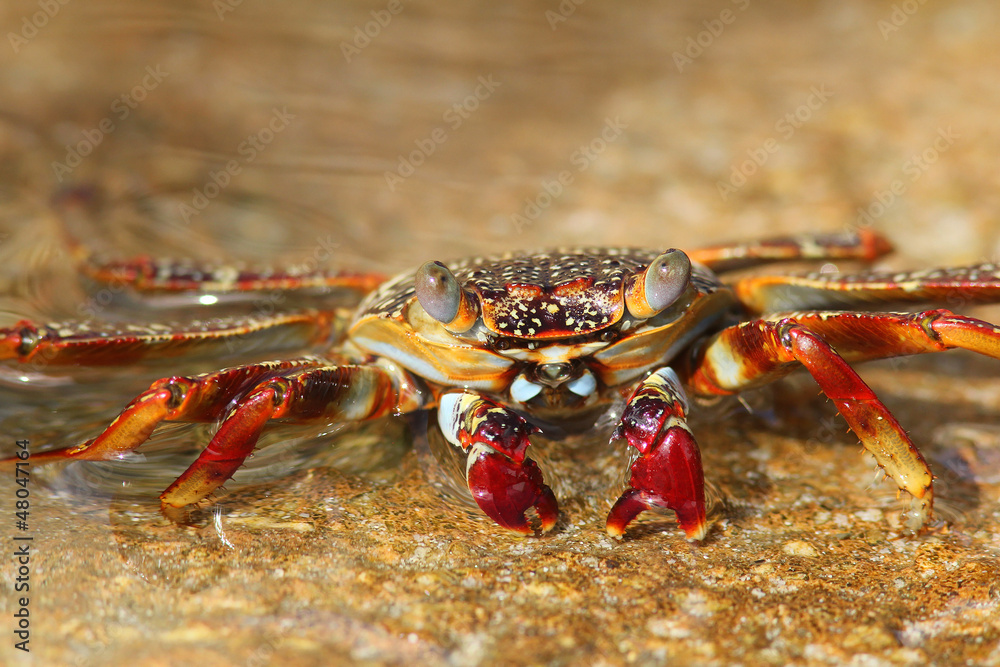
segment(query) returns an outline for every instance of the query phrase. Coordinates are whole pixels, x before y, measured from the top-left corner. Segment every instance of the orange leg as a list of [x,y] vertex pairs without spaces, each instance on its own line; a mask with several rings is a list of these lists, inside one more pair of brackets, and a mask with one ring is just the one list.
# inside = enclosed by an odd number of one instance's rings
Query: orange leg
[[716,273],[724,272],[783,261],[847,259],[865,261],[871,261],[891,251],[892,247],[885,238],[869,230],[862,230],[855,234],[825,234],[784,237],[706,247],[688,253],[690,259],[706,266]]
[[965,349],[987,356],[1000,359],[1000,327],[979,319],[958,315],[944,309],[934,309],[916,313],[898,313],[814,311],[779,314],[767,317],[768,321],[776,322],[785,319],[793,320],[820,336],[848,360],[856,361],[944,351],[951,349]]
[[[323,362],[312,357],[295,360],[255,364],[192,376],[175,376],[154,381],[150,388],[133,399],[99,436],[79,445],[33,454],[32,461],[44,463],[54,460],[108,460],[118,458],[134,450],[147,440],[162,421],[211,422],[221,418],[234,399],[266,379],[305,368],[320,366]],[[12,463],[13,457],[0,463]]]
[[370,419],[419,409],[426,401],[422,394],[402,372],[394,373],[379,366],[345,365],[300,369],[262,381],[238,398],[237,404],[227,415],[209,444],[194,463],[161,494],[161,508],[165,516],[180,522],[186,517],[185,508],[205,498],[232,476],[253,450],[266,423],[272,419],[349,421]]
[[[316,357],[296,360],[256,364],[188,377],[178,376],[159,380],[128,404],[116,419],[96,438],[79,445],[33,455],[32,460],[41,463],[57,460],[107,460],[117,458],[140,447],[162,421],[211,422],[225,417],[212,440],[198,458],[161,496],[161,507],[165,515],[175,521],[183,520],[186,507],[203,499],[229,479],[253,450],[267,420],[283,418],[298,420],[327,419],[334,421],[362,420],[421,408],[427,399],[406,374],[376,366],[353,365],[331,366]],[[8,464],[16,462],[16,456],[0,462]]]
[[24,320],[9,328],[0,328],[0,360],[15,359],[20,363],[38,366],[123,365],[144,359],[216,352],[221,346],[233,349],[250,341],[269,350],[293,347],[299,348],[330,340],[335,330],[348,320],[347,315],[340,311],[309,311],[255,317],[215,318],[210,323],[198,322],[165,325],[120,325],[92,322],[74,322],[40,325]]
[[954,306],[976,303],[994,303],[1000,301],[1000,266],[990,263],[965,267],[892,273],[882,272],[870,272],[854,274],[818,273],[795,276],[755,276],[735,281],[733,288],[741,303],[751,312],[757,314],[816,308],[863,306],[880,303],[923,303],[936,302]]
[[[140,256],[118,261],[95,260],[93,250],[79,240],[90,230],[79,228],[79,221],[91,217],[100,206],[102,193],[94,187],[65,188],[54,199],[53,204],[62,221],[64,238],[82,273],[99,284],[130,287],[141,293],[161,293],[194,292],[217,294],[233,292],[313,290],[319,288],[337,288],[366,295],[385,281],[385,275],[320,269],[308,271],[281,270],[268,267],[256,270],[239,266],[199,264],[188,260],[155,259],[148,256]],[[140,195],[131,202],[136,213],[148,215]]]
[[188,292],[193,291],[216,294],[228,292],[314,290],[318,288],[340,288],[362,294],[372,291],[386,280],[384,275],[341,271],[315,270],[311,272],[296,272],[270,269],[257,271],[229,266],[199,266],[187,261],[159,260],[141,255],[127,260],[95,263],[88,260],[81,263],[81,271],[91,279],[101,284],[128,285],[138,291],[146,293]]
[[[820,334],[812,330],[812,325],[822,320],[810,321],[808,328],[799,323],[795,317],[785,317],[778,321],[756,320],[731,327],[714,336],[698,354],[689,382],[694,391],[704,394],[729,394],[776,380],[801,365],[807,369],[825,394],[831,399],[864,446],[899,487],[912,495],[911,510],[906,523],[909,529],[916,531],[924,527],[930,518],[933,502],[932,475],[924,459],[895,418],[845,360],[822,335],[834,331],[836,324],[827,325]],[[884,317],[878,324],[891,326],[895,320],[904,328],[904,315]],[[845,329],[854,313],[830,314]],[[865,346],[863,329],[861,334],[855,333],[855,345],[861,350]],[[873,357],[887,355],[875,353]]]

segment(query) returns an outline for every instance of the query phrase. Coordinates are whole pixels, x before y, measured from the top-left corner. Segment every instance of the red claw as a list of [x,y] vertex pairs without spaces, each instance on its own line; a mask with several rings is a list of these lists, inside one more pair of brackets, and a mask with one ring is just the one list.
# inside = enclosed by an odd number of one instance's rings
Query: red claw
[[552,490],[544,483],[541,472],[535,462],[526,458],[521,463],[482,446],[469,463],[467,470],[467,483],[479,507],[499,525],[524,534],[532,534],[532,528],[525,516],[527,510],[534,507],[538,513],[542,532],[546,532],[553,527],[558,517],[558,505]]
[[673,510],[682,529],[690,540],[702,540],[707,532],[704,492],[704,481],[699,447],[690,432],[678,425],[669,429],[632,464],[630,486],[613,506],[607,520],[606,530],[612,537],[621,537],[630,522],[644,510],[655,507],[663,507]]

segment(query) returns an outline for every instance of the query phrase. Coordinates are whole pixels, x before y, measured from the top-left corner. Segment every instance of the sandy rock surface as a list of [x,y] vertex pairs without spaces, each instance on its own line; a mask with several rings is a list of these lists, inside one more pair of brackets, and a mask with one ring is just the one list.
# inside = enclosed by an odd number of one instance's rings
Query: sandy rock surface
[[[245,3],[67,3],[46,14],[36,2],[7,2],[0,10],[9,44],[0,55],[0,326],[85,316],[144,321],[185,316],[173,303],[144,309],[118,284],[95,288],[78,279],[51,200],[71,188],[91,195],[71,231],[104,256],[191,257],[203,262],[345,267],[389,273],[422,261],[496,250],[571,244],[689,247],[763,235],[872,228],[892,238],[899,251],[880,263],[895,268],[971,263],[995,258],[1000,244],[997,7],[990,2],[868,2],[570,3]],[[808,377],[795,377],[743,397],[695,407],[693,420],[713,498],[713,528],[703,544],[687,543],[670,515],[645,514],[619,543],[602,532],[623,462],[593,435],[536,446],[563,512],[553,532],[529,539],[505,534],[473,511],[435,460],[424,420],[345,429],[280,425],[268,433],[250,468],[185,528],[161,518],[156,497],[210,436],[210,427],[166,427],[136,459],[116,465],[33,466],[29,531],[15,529],[13,472],[0,479],[4,551],[30,534],[30,655],[13,648],[17,562],[0,560],[0,662],[13,665],[520,664],[854,664],[859,665],[1000,664],[1000,364],[957,353],[867,365],[861,372],[920,446],[937,476],[939,522],[928,536],[903,537],[894,486],[873,480],[875,467]],[[12,454],[22,438],[37,452],[91,438],[157,376],[198,372],[263,355],[249,342],[200,360],[70,371],[5,365],[0,380],[0,451]],[[253,308],[286,307],[262,297]]]

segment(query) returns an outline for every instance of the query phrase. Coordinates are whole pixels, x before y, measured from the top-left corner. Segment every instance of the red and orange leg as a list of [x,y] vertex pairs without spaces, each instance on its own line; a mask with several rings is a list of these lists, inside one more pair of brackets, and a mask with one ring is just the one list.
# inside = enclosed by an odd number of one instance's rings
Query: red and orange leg
[[255,364],[192,376],[175,376],[158,380],[129,403],[100,435],[82,444],[35,454],[32,459],[41,462],[69,459],[82,460],[109,460],[119,458],[134,450],[146,441],[161,422],[168,421],[195,422],[212,422],[221,418],[234,400],[256,385],[270,378],[302,369],[321,366],[323,361],[312,358]]
[[375,365],[328,366],[320,359],[306,358],[298,360],[256,364],[188,377],[177,376],[156,381],[148,390],[137,396],[99,436],[80,445],[33,455],[40,463],[55,460],[106,460],[118,458],[138,448],[162,421],[207,422],[224,419],[211,441],[194,463],[161,494],[161,509],[168,518],[180,522],[186,515],[185,508],[207,497],[233,475],[253,450],[266,423],[272,419],[306,420],[324,418],[333,421],[361,420],[418,409],[426,402],[426,398],[409,377],[398,371]]
[[183,474],[161,494],[161,509],[168,518],[181,522],[186,516],[186,508],[205,498],[232,476],[254,449],[262,431],[269,420],[282,419],[301,421],[324,419],[332,422],[366,420],[415,410],[423,407],[426,397],[404,373],[374,365],[345,365],[308,368],[287,373],[259,382],[241,397],[225,418],[207,447]]
[[255,317],[214,318],[206,322],[196,321],[178,324],[124,325],[94,322],[72,322],[37,325],[27,320],[20,321],[14,327],[0,328],[0,360],[14,359],[23,364],[62,366],[122,365],[142,360],[217,352],[220,346],[236,351],[239,346],[253,347],[254,351],[299,348],[330,341],[349,318],[349,314],[344,310],[306,311]]
[[[892,356],[891,333],[895,329],[897,345],[901,333],[932,351],[942,350],[935,338],[921,326],[919,316],[830,312],[815,314],[815,318],[801,317],[809,323],[804,327],[797,316],[747,322],[724,330],[711,339],[699,354],[689,380],[692,390],[702,394],[731,394],[778,379],[801,365],[808,370],[822,390],[836,405],[845,420],[880,466],[912,499],[906,526],[912,530],[921,530],[930,519],[933,503],[932,475],[922,456],[895,418],[831,344],[837,344],[837,349],[848,350],[853,359]],[[857,325],[866,319],[882,333],[873,340],[866,338],[867,329]],[[959,327],[966,332],[979,329],[977,322],[969,320]]]
[[658,507],[672,509],[689,540],[702,540],[707,532],[703,474],[700,451],[693,435],[686,424],[687,400],[677,374],[671,368],[662,368],[641,381],[628,401],[621,420],[612,436],[613,440],[623,439],[640,453],[630,468],[630,484],[612,508],[607,519],[606,530],[611,537],[621,538],[630,522],[645,510]]
[[691,260],[703,264],[717,274],[771,263],[804,260],[855,260],[869,262],[891,251],[891,244],[882,236],[870,230],[861,230],[856,233],[801,235],[727,244],[702,248],[688,253]]
[[858,361],[937,352],[953,349],[963,349],[1000,359],[1000,327],[989,322],[970,317],[958,315],[946,309],[933,309],[915,313],[846,312],[840,311],[811,311],[780,314],[768,317],[768,321],[792,320],[804,326],[821,337],[849,361]]
[[255,269],[229,265],[208,265],[186,260],[156,259],[144,255],[116,261],[100,261],[95,259],[93,250],[78,238],[81,234],[72,223],[73,219],[89,217],[101,198],[101,194],[95,187],[74,187],[60,191],[52,201],[63,222],[64,237],[82,273],[97,283],[131,287],[138,292],[147,294],[188,292],[213,294],[239,292],[313,290],[319,288],[335,288],[365,294],[373,290],[385,281],[386,277],[380,274],[321,269],[317,268],[309,271],[276,269],[272,267]]
[[81,262],[81,271],[94,281],[102,284],[127,285],[142,293],[165,293],[188,292],[211,293],[312,290],[320,288],[340,288],[363,295],[373,290],[385,281],[386,277],[380,274],[318,269],[308,272],[272,269],[255,270],[222,265],[216,266],[201,266],[187,261],[157,260],[145,255],[125,260],[97,263],[88,260]]
[[741,303],[752,313],[759,314],[836,306],[846,309],[854,305],[860,307],[880,303],[942,303],[950,305],[980,303],[995,303],[1000,301],[1000,266],[991,262],[967,267],[899,272],[869,272],[853,274],[819,273],[795,276],[754,276],[735,281],[733,288]]
[[545,484],[537,464],[526,456],[530,435],[538,431],[515,412],[489,399],[470,392],[451,392],[441,396],[438,421],[446,440],[466,453],[466,480],[474,499],[481,509],[499,525],[523,534],[531,534],[532,528],[524,513],[533,507],[537,512],[542,532],[546,532],[554,526],[558,517],[558,505],[552,490]]

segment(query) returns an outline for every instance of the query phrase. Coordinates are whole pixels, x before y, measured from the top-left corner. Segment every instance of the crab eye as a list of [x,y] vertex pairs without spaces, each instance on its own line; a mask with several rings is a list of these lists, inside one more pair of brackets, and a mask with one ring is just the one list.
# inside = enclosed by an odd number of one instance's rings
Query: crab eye
[[444,264],[435,261],[426,263],[419,268],[415,275],[415,293],[420,304],[429,315],[445,325],[447,329],[456,333],[461,333],[469,330],[476,321],[477,313],[472,301],[461,288],[456,278]]
[[437,320],[446,323],[451,322],[457,315],[461,300],[461,290],[454,276],[446,266],[439,262],[426,262],[417,272],[415,276],[415,289],[418,300],[425,311]]
[[689,284],[691,272],[691,262],[681,250],[671,249],[658,256],[643,272],[632,279],[626,290],[626,304],[630,313],[635,317],[645,319],[653,316],[665,309],[682,295]]

